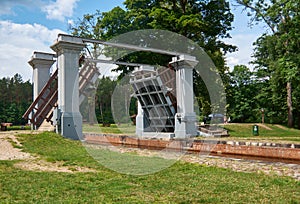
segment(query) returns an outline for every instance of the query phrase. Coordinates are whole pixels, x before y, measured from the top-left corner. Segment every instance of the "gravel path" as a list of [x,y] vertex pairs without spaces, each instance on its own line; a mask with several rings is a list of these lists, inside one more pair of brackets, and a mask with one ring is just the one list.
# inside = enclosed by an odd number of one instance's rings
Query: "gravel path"
[[19,146],[21,146],[21,145],[17,140],[15,136],[16,132],[0,132],[0,160],[20,160],[29,159],[33,157],[28,153],[22,152],[23,151],[19,148],[14,148],[12,144],[13,143],[14,143]]
[[186,162],[195,163],[206,166],[211,166],[223,168],[230,169],[237,172],[247,172],[262,173],[270,175],[288,176],[300,181],[300,164],[293,164],[278,162],[270,162],[255,160],[251,160],[231,158],[217,156],[213,156],[197,154],[185,154],[182,156],[178,156],[178,154],[169,152],[166,154],[165,152],[157,150],[153,150],[134,148],[123,147],[121,146],[117,147],[113,146],[94,145],[88,144],[89,147],[93,146],[96,148],[108,149],[112,151],[116,151],[122,153],[131,153],[133,152],[139,155],[144,156],[157,156],[162,157],[168,159],[179,159]]
[[300,181],[300,164],[292,164],[277,162],[268,162],[256,160],[249,160],[230,158],[219,157],[213,156],[208,156],[186,155],[182,157],[182,160],[189,162],[196,163],[203,165],[212,166],[216,166],[222,168],[228,168],[238,172],[249,172],[262,173],[270,175],[288,176]]

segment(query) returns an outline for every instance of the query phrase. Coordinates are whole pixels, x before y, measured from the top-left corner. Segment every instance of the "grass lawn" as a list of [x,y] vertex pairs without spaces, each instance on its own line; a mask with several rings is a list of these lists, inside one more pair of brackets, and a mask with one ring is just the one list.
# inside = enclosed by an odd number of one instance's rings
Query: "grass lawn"
[[0,161],[0,203],[119,203],[300,203],[300,182],[289,178],[274,176],[267,176],[262,174],[234,172],[230,170],[180,162],[177,162],[172,166],[157,173],[144,176],[135,176],[120,174],[105,168],[89,156],[82,144],[78,141],[72,141],[61,137],[53,133],[44,133],[35,135],[21,135],[18,137],[23,145],[23,150],[39,156],[44,159],[51,162],[60,161],[66,166],[79,166],[93,168],[97,172],[81,173],[73,173],[41,172],[17,169],[13,164],[19,161]]
[[[279,125],[266,124],[262,125],[259,124],[259,136],[253,136],[252,132],[252,128],[254,124],[242,123],[237,124],[233,123],[229,123],[222,126],[229,131],[230,137],[222,139],[227,139],[234,140],[232,139],[241,140],[263,140],[275,142],[281,142],[300,143],[300,130],[296,129],[289,128]],[[123,124],[119,125],[113,124],[109,127],[104,127],[101,125],[95,125],[91,126],[87,124],[83,124],[83,132],[92,132],[118,134],[135,135],[135,126],[131,124]]]
[[91,125],[87,124],[83,124],[83,132],[103,133],[119,134],[134,135],[135,133],[135,126],[131,124],[123,124],[117,125],[115,124],[111,124],[110,127],[103,127],[103,125],[102,124],[98,125],[100,124]]
[[253,124],[227,124],[223,127],[229,131],[230,137],[232,139],[239,139],[260,140],[267,140],[275,142],[285,142],[300,143],[300,130],[297,129],[287,128],[283,126],[279,125],[265,124],[261,126],[259,123],[259,136],[253,136],[252,131]]

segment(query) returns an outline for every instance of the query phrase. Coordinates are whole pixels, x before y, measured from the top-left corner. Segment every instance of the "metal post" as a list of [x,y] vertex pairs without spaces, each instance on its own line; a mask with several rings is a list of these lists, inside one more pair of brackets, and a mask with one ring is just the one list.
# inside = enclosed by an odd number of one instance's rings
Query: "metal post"
[[61,113],[60,128],[60,132],[59,133],[65,137],[72,139],[82,139],[82,117],[79,111],[79,84],[78,80],[79,60],[80,54],[85,45],[80,38],[62,34],[59,34],[56,43],[50,47],[57,53],[58,59],[58,92],[59,90],[58,99],[58,107]]
[[176,88],[177,108],[177,112],[175,116],[175,138],[185,138],[197,135],[196,120],[196,115],[194,111],[194,105],[193,82],[193,69],[197,64],[198,62],[195,57],[186,55],[181,55],[177,57],[173,57],[172,62],[169,64],[176,69]]

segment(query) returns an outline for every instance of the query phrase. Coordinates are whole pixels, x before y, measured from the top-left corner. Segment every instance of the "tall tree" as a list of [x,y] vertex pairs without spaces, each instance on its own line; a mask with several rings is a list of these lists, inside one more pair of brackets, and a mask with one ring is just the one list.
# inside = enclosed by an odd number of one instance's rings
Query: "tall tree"
[[16,125],[25,124],[26,122],[22,117],[23,114],[29,106],[32,101],[32,84],[28,81],[24,82],[20,74],[16,74],[11,78],[4,78],[0,79],[0,90],[1,88],[0,97],[0,122],[10,122]]
[[222,39],[230,37],[229,32],[232,29],[231,24],[233,20],[233,15],[230,11],[229,3],[225,0],[216,1],[212,0],[201,1],[195,0],[185,1],[187,0],[125,0],[124,4],[126,9],[125,10],[119,7],[115,7],[110,11],[102,13],[98,11],[94,14],[84,15],[77,25],[71,28],[72,34],[84,37],[90,37],[104,40],[108,40],[116,36],[133,30],[148,29],[157,29],[168,30],[182,35],[194,41],[206,51],[212,59],[221,73],[225,71],[224,53],[234,51],[237,47],[223,43]]
[[[219,73],[222,77],[227,69],[224,58],[226,53],[235,51],[236,47],[232,45],[227,44],[222,40],[225,38],[230,38],[229,32],[232,28],[231,24],[234,17],[230,10],[229,2],[225,0],[205,0],[203,1],[195,0],[124,0],[125,10],[117,6],[110,11],[102,13],[98,11],[94,14],[85,15],[71,30],[72,34],[83,37],[90,37],[103,40],[109,40],[117,36],[134,30],[151,29],[167,30],[184,36],[199,44],[210,57],[213,61]],[[166,66],[170,60],[170,56],[165,56],[149,53],[134,52],[119,60],[130,62],[135,62],[149,64],[155,62],[160,65]],[[209,95],[205,92],[205,96],[199,97],[199,102],[202,108],[210,104]],[[200,87],[196,90],[206,90],[205,85],[201,81],[200,77],[194,76],[196,80],[200,80],[194,84]],[[120,66],[117,70],[125,74],[130,71],[132,71],[132,67]]]
[[228,114],[231,118],[231,121],[236,122],[258,122],[259,104],[257,103],[256,96],[258,95],[259,89],[258,85],[254,78],[252,73],[249,68],[244,65],[236,65],[233,70],[229,73],[230,83],[228,102],[229,105],[228,110]]
[[[268,27],[269,32],[262,35],[256,42],[255,58],[256,57],[255,63],[258,65],[260,72],[265,74],[264,78],[269,77],[272,88],[274,102],[280,106],[282,101],[281,93],[285,92],[285,101],[284,108],[286,106],[288,126],[293,128],[294,122],[293,112],[297,112],[298,115],[299,110],[294,110],[294,106],[299,107],[298,102],[295,97],[300,94],[296,94],[294,90],[299,90],[299,79],[300,69],[299,65],[300,49],[300,43],[299,39],[300,35],[300,15],[299,17],[300,2],[296,0],[273,0],[269,1],[257,0],[237,0],[237,2],[249,10],[252,16],[252,20],[258,22],[263,21]],[[282,91],[282,85],[285,84],[286,89]],[[300,121],[298,126],[300,129]]]

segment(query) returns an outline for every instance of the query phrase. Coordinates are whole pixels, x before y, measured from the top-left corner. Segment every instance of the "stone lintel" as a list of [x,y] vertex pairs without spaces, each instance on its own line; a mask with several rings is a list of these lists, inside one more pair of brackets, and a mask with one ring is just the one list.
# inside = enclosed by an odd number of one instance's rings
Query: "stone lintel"
[[173,66],[175,69],[188,68],[192,68],[192,69],[197,65],[199,61],[197,61],[196,57],[189,55],[182,55],[174,57],[173,57],[171,62],[169,64]]
[[[28,62],[32,67],[33,69],[38,68],[50,68],[55,61],[54,59],[56,55],[51,53],[39,52],[35,51],[32,56],[31,58]],[[35,66],[37,65],[46,65],[44,66]]]
[[51,49],[58,53],[65,51],[63,50],[68,50],[81,51],[85,46],[81,38],[69,35],[63,34],[59,34],[57,39],[53,45],[52,44]]

